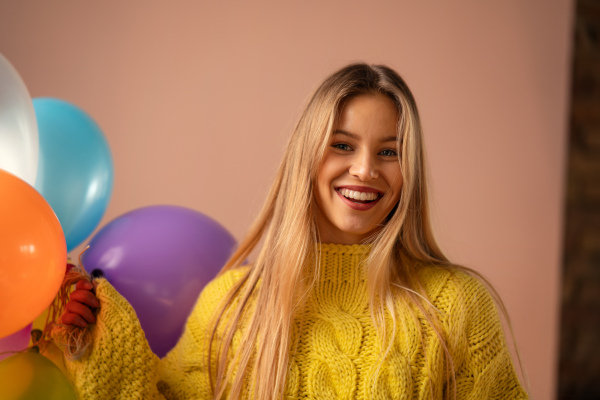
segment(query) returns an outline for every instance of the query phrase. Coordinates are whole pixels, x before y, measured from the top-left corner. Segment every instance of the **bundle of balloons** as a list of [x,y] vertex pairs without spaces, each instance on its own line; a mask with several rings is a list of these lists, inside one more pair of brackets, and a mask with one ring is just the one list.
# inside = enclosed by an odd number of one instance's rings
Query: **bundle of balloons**
[[[39,354],[24,353],[10,354],[27,348],[33,321],[51,304],[61,285],[66,271],[67,253],[85,241],[97,228],[106,210],[112,193],[114,176],[112,157],[107,141],[97,123],[82,109],[66,101],[53,98],[31,98],[20,76],[4,56],[0,54],[0,358],[0,398],[38,398],[34,393],[50,393],[55,389],[58,398],[70,398],[71,389],[66,379],[56,379],[57,371],[50,368],[45,357]],[[200,212],[179,206],[159,205],[137,209],[118,217],[102,228],[91,238],[88,250],[82,255],[82,264],[88,272],[102,271],[104,276],[134,307],[152,350],[159,356],[164,356],[175,344],[182,332],[186,320],[201,290],[218,272],[231,254],[236,244],[231,234],[217,222]],[[52,389],[47,382],[59,385]]]

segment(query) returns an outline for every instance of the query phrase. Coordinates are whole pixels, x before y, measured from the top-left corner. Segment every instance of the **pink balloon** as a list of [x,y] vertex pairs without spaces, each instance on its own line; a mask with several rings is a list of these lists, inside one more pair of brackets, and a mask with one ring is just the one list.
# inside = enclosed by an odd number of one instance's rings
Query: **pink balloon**
[[[29,345],[30,340],[31,336],[32,324],[30,324],[22,329],[4,338],[0,339],[0,360],[9,357],[15,354],[11,352],[17,352],[26,349]],[[9,352],[11,353],[1,354],[5,352]]]

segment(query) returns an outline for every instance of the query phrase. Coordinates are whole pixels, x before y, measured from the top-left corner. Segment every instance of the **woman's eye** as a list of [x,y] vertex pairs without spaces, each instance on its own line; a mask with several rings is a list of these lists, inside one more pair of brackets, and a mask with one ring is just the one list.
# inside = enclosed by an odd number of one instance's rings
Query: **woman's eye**
[[353,149],[347,144],[345,143],[336,143],[331,146],[333,147],[342,150],[344,150],[349,151]]
[[381,155],[388,157],[395,157],[397,156],[397,152],[395,150],[391,149],[385,149],[380,152]]

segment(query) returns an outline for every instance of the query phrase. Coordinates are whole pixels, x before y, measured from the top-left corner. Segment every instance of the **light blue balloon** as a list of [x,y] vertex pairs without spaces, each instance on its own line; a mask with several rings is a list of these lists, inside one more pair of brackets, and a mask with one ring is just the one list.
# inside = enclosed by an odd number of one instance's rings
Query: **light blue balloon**
[[52,207],[62,226],[66,239],[68,252],[80,244],[92,233],[99,223],[107,208],[112,192],[114,177],[113,163],[108,143],[98,125],[91,117],[78,107],[65,101],[51,98],[35,98],[33,104],[38,124],[39,138],[39,154],[37,178],[35,187]]

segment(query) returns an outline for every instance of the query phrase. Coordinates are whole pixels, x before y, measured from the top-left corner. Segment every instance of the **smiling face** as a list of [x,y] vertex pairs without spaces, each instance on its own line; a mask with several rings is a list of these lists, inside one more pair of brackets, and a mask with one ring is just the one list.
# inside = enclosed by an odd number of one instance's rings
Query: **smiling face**
[[387,96],[380,94],[362,94],[350,98],[343,104],[328,147],[318,171],[316,185],[317,225],[322,243],[354,244],[360,243],[380,229],[385,219],[399,201],[403,181],[397,151],[397,134],[398,112],[394,102]]

